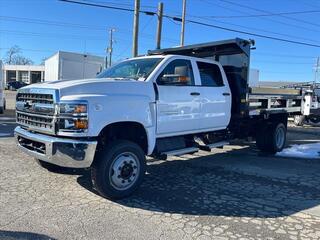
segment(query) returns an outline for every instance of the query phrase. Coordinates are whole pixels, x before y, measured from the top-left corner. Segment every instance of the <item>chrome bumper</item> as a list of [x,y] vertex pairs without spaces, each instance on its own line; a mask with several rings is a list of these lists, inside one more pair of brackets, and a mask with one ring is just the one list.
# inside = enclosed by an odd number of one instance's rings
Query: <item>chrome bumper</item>
[[44,161],[60,166],[64,167],[81,168],[85,168],[90,167],[93,161],[95,153],[97,141],[86,141],[63,138],[61,138],[35,133],[30,132],[18,126],[14,131],[16,142],[19,148],[24,152],[31,156]]

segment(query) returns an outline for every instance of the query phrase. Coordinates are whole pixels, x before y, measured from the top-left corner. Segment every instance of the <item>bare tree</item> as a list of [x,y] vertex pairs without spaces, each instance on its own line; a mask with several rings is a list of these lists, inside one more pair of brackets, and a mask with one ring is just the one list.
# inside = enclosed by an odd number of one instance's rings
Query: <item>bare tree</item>
[[49,58],[47,57],[43,57],[41,60],[40,66],[41,65],[45,65],[45,61]]
[[24,65],[29,65],[33,64],[33,61],[30,59],[21,55],[21,49],[19,46],[15,45],[14,44],[6,53],[6,57],[5,55],[4,62],[7,64]]

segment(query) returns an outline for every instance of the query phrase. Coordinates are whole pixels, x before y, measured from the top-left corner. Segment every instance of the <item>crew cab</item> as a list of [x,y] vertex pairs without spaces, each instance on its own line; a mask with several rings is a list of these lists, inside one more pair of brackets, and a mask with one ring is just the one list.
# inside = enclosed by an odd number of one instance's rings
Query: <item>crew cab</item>
[[292,89],[283,89],[279,91],[248,87],[248,75],[251,41],[240,39],[222,41],[151,51],[145,56],[125,60],[105,70],[93,79],[59,81],[36,84],[18,90],[16,105],[17,122],[19,126],[15,129],[16,142],[20,149],[36,159],[45,167],[56,166],[78,168],[90,168],[94,188],[103,196],[116,199],[128,196],[136,190],[142,181],[146,170],[146,155],[164,160],[169,156],[195,153],[200,150],[207,151],[227,144],[231,139],[251,137],[257,139],[257,146],[261,151],[273,154],[282,150],[285,145],[288,115],[300,113],[307,114],[311,96],[308,92],[303,92]]

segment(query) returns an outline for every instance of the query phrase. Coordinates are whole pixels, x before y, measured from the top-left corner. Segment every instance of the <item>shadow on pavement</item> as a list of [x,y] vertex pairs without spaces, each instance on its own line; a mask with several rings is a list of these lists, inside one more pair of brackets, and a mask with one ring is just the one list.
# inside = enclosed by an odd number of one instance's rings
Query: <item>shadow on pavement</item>
[[0,139],[2,138],[13,137],[13,133],[15,128],[17,125],[15,121],[15,111],[13,110],[5,110],[4,114],[1,114],[0,117]]
[[[320,204],[320,162],[308,166],[308,160],[280,158],[271,157],[248,153],[256,150],[251,147],[238,150],[233,150],[226,153],[218,153],[203,157],[196,157],[192,159],[184,159],[158,162],[154,160],[148,164],[147,171],[144,182],[134,196],[116,202],[125,206],[160,212],[194,215],[204,215],[273,218],[274,217],[287,216]],[[93,192],[89,173],[78,177],[78,183],[85,188]]]
[[28,232],[9,231],[6,231],[0,230],[0,239],[13,240],[55,240],[54,238],[41,234],[34,233]]

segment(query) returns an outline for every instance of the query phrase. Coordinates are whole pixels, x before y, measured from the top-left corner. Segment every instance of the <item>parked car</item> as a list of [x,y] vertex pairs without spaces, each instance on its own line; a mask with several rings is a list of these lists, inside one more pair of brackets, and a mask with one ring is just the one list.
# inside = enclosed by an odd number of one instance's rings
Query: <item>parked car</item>
[[146,169],[146,156],[165,160],[169,156],[177,156],[185,154],[192,154],[200,150],[207,151],[217,147],[222,147],[233,139],[253,137],[259,150],[271,154],[281,151],[285,147],[288,115],[309,112],[308,105],[304,105],[303,98],[311,102],[312,94],[293,89],[248,88],[248,69],[250,58],[251,41],[240,39],[233,39],[224,41],[151,51],[145,56],[125,60],[105,70],[94,79],[85,79],[62,81],[31,85],[19,90],[17,95],[16,108],[18,126],[15,130],[15,137],[20,149],[36,159],[44,167],[50,169],[57,167],[90,168],[93,186],[103,196],[116,199],[128,196],[134,192],[142,182]]
[[10,82],[6,84],[6,89],[10,90],[12,91],[17,90],[23,87],[28,85],[27,83],[20,81],[13,81],[15,82]]

